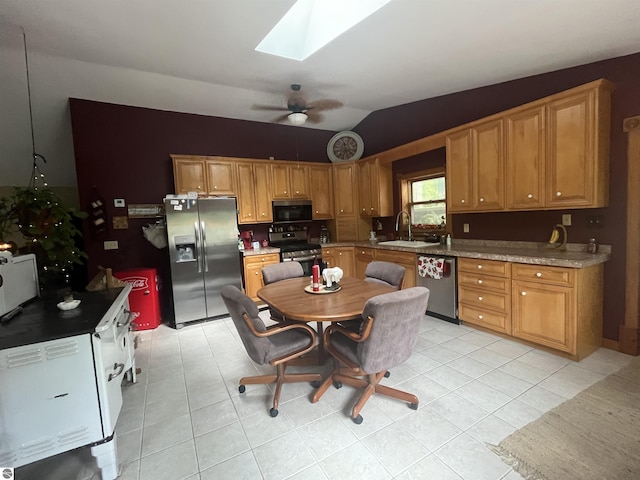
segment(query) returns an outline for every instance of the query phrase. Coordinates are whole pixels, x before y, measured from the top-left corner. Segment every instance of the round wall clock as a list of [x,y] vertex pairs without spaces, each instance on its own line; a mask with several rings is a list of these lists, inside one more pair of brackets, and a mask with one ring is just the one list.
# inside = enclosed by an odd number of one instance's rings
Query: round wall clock
[[340,162],[356,160],[360,159],[364,150],[364,144],[362,139],[357,133],[350,131],[342,131],[333,136],[328,143],[327,148],[327,153],[330,160],[335,163]]

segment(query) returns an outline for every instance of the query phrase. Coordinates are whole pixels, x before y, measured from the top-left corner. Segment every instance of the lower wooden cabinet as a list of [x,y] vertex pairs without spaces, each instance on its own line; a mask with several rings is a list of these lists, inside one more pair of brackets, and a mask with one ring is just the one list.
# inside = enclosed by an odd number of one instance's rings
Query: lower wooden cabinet
[[340,267],[343,271],[343,276],[348,277],[352,277],[356,276],[354,247],[330,247],[322,249],[322,261],[327,263],[329,267]]
[[256,302],[261,301],[257,296],[257,291],[264,286],[262,274],[262,268],[267,265],[279,263],[280,261],[280,255],[276,253],[274,254],[244,256],[244,269],[245,291],[246,295]]
[[415,253],[378,249],[375,252],[375,259],[381,261],[385,261],[402,265],[406,270],[403,285],[403,289],[414,287],[416,286],[417,264],[417,257]]
[[370,262],[374,260],[375,256],[375,251],[373,248],[363,247],[354,247],[355,253],[355,267],[356,277],[360,279],[365,279],[365,271],[367,266]]
[[511,310],[511,264],[505,262],[464,258],[460,258],[458,262],[458,317],[465,322],[507,334],[511,334],[511,320],[510,316]]

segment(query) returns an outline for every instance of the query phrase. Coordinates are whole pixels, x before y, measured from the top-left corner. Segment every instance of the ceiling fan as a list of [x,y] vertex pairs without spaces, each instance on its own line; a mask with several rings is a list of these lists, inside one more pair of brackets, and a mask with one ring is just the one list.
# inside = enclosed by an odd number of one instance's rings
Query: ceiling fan
[[301,85],[297,84],[292,84],[290,93],[287,99],[287,107],[279,107],[263,105],[253,105],[252,110],[275,111],[283,111],[288,112],[272,120],[273,122],[280,123],[288,120],[292,125],[301,125],[308,121],[315,124],[323,121],[323,116],[320,112],[339,108],[343,106],[343,103],[337,100],[329,99],[325,99],[307,102],[301,91]]

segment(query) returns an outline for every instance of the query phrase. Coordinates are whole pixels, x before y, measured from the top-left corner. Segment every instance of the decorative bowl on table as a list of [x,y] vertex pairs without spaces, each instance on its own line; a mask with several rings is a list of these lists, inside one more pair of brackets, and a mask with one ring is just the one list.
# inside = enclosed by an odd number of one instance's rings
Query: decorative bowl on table
[[63,311],[72,310],[76,308],[81,302],[81,300],[77,299],[73,299],[75,300],[65,301],[61,302],[57,304],[57,308]]

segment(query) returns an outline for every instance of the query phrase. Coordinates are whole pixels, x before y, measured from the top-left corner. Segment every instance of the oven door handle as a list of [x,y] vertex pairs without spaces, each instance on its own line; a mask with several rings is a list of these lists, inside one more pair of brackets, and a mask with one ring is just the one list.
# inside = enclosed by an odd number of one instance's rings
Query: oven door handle
[[117,322],[116,324],[117,328],[120,328],[129,325],[132,321],[135,315],[134,312],[133,312],[129,310],[125,310],[125,313],[127,313],[127,320],[124,322]]
[[108,377],[109,382],[120,375],[123,371],[125,366],[124,363],[114,363],[113,369],[117,371],[114,373],[110,373]]
[[292,258],[288,258],[283,260],[283,262],[290,261],[298,261],[298,262],[302,261],[306,261],[313,260],[319,257],[317,256],[319,255],[310,255],[308,256]]

